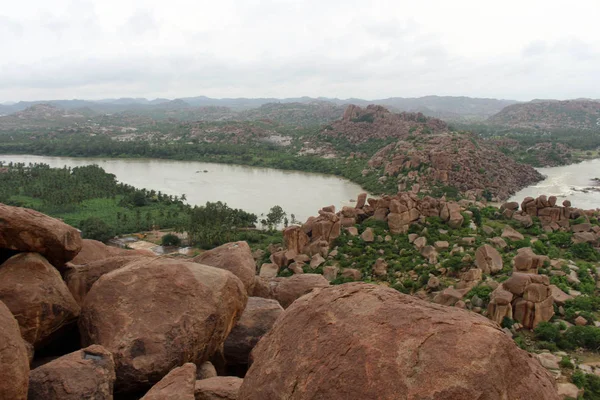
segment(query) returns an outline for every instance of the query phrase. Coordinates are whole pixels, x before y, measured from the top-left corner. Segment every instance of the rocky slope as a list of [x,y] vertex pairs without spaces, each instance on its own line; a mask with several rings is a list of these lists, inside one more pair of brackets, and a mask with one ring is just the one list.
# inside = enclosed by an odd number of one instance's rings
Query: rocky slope
[[[562,375],[547,371],[543,362],[553,362],[553,354],[529,356],[510,339],[553,319],[555,302],[569,306],[568,300],[548,284],[546,260],[527,250],[515,255],[514,268],[504,268],[498,237],[486,247],[482,241],[495,235],[494,228],[472,236],[469,220],[483,204],[465,201],[458,203],[407,193],[376,199],[360,195],[355,208],[326,207],[302,226],[289,227],[284,233],[285,249],[271,244],[267,251],[252,253],[246,242],[229,243],[192,259],[165,256],[153,257],[127,250],[117,250],[78,238],[78,232],[55,219],[36,213],[27,222],[21,218],[30,211],[8,206],[0,207],[0,270],[3,285],[0,291],[0,335],[10,347],[0,349],[0,397],[19,400],[132,399],[309,399],[320,396],[349,399],[381,398],[432,399],[477,398],[516,400],[525,398],[557,400],[579,390]],[[597,213],[556,206],[554,198],[525,200],[521,207],[507,203],[494,218],[523,226],[543,221],[548,233],[573,231],[583,242],[598,244]],[[68,319],[62,317],[63,306],[56,302],[58,292],[72,304],[73,311]],[[426,289],[411,291],[413,275],[426,274]],[[502,235],[511,247],[517,232],[506,226]],[[444,231],[448,241],[427,245],[428,240]],[[444,259],[462,257],[459,266],[439,265]],[[53,328],[36,331],[38,336],[23,335],[32,326]],[[273,263],[262,265],[258,276],[255,261],[268,257]],[[378,257],[374,265],[363,265],[363,257]],[[24,320],[23,310],[41,310]],[[592,322],[580,315],[577,320],[582,326]],[[589,277],[581,264],[581,284]],[[394,259],[397,255],[406,259],[398,268]],[[582,226],[577,219],[584,215],[590,222]],[[362,246],[355,256],[349,244]],[[456,235],[462,236],[461,246],[453,242]],[[400,246],[392,254],[385,246]],[[408,259],[418,260],[419,265],[410,266]],[[364,280],[372,282],[329,285]],[[56,336],[59,328],[72,330]],[[507,319],[514,320],[510,327],[504,326]],[[80,335],[81,347],[73,338]]]
[[542,179],[541,175],[530,166],[518,163],[497,150],[493,143],[484,141],[472,134],[452,132],[444,121],[417,114],[404,113],[395,114],[379,106],[370,106],[364,109],[356,106],[349,106],[341,119],[325,129],[321,134],[341,140],[346,140],[352,143],[366,143],[371,140],[388,141],[398,139],[375,153],[368,163],[369,168],[362,173],[379,173],[382,180],[393,179],[398,181],[400,191],[416,187],[420,190],[431,190],[437,187],[445,187],[480,198],[484,193],[489,198],[505,199],[518,190]]
[[600,102],[591,100],[569,100],[565,101],[535,101],[527,103],[510,105],[498,113],[488,118],[487,123],[495,125],[500,125],[515,128],[525,128],[539,130],[596,130],[600,129]]

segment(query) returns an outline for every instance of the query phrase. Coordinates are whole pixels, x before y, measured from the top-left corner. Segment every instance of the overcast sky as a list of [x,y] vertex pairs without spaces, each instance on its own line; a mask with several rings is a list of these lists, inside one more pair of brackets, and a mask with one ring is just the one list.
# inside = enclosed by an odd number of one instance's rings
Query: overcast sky
[[172,98],[202,95],[213,97],[291,97],[300,96],[355,97],[372,99],[396,96],[409,97],[433,94],[516,99],[600,97],[600,0],[507,0],[494,2],[478,0],[372,0],[368,1],[338,0],[108,0],[86,1],[58,0],[0,1],[0,102],[22,100],[125,97]]

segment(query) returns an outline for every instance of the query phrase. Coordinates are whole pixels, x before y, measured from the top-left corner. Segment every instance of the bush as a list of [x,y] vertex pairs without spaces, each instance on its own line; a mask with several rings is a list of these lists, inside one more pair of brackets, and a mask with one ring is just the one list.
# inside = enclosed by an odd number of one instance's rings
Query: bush
[[171,233],[164,235],[161,240],[162,247],[163,246],[180,246],[181,242],[181,240],[177,235]]
[[548,234],[548,236],[549,242],[553,245],[559,248],[568,248],[570,247],[572,243],[571,238],[572,238],[572,234],[567,232],[556,232]]
[[563,356],[560,362],[559,361],[559,365],[561,368],[574,369],[574,366],[571,360],[568,356]]
[[571,348],[581,347],[589,350],[596,351],[600,350],[600,329],[593,326],[572,326],[563,334],[564,344]]
[[99,218],[95,217],[90,217],[85,220],[81,221],[80,226],[81,232],[83,237],[87,239],[91,239],[100,241],[105,242],[115,236],[114,230],[105,222]]
[[574,257],[584,260],[589,261],[597,261],[599,257],[598,252],[592,247],[590,243],[580,243],[572,245],[570,250]]
[[559,327],[549,322],[540,322],[534,330],[534,333],[537,339],[550,342],[556,342],[560,336],[560,332]]
[[469,291],[465,298],[469,299],[476,295],[481,299],[483,300],[485,304],[489,303],[490,297],[490,295],[493,290],[491,287],[487,286],[477,286]]
[[573,373],[571,377],[571,381],[578,387],[584,389],[583,400],[596,400],[600,399],[600,377],[596,375],[586,374],[578,370]]

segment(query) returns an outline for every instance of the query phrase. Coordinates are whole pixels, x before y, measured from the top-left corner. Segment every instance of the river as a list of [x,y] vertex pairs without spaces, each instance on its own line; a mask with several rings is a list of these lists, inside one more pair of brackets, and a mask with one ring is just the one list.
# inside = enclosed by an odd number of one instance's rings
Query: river
[[324,206],[335,205],[337,209],[343,205],[351,205],[351,199],[356,199],[358,194],[364,191],[359,185],[338,177],[320,174],[224,164],[154,159],[124,159],[53,157],[25,155],[0,155],[0,161],[20,163],[43,163],[55,168],[72,167],[97,164],[106,171],[115,175],[118,181],[140,188],[159,191],[171,195],[186,195],[188,204],[201,206],[207,202],[223,201],[233,208],[239,208],[259,215],[267,213],[272,206],[279,205],[287,212],[288,218],[292,212],[299,221],[304,221],[310,216],[317,215],[318,210]]
[[[589,191],[585,194],[582,190],[593,187],[597,182],[592,181],[593,178],[600,178],[600,159],[594,159],[566,166],[542,168],[537,169],[540,173],[548,178],[536,184],[523,189],[515,194],[510,200],[520,202],[526,197],[536,197],[543,194],[550,196],[552,195],[556,196],[560,199],[559,204],[564,199],[569,199],[574,207],[585,209],[593,209],[600,208],[600,191]],[[595,187],[600,190],[600,186]]]

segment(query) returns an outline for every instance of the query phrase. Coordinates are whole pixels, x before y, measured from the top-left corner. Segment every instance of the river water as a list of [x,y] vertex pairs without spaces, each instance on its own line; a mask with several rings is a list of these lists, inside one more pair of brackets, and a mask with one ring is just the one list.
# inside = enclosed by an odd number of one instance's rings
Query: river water
[[559,197],[559,204],[565,199],[569,199],[574,207],[585,209],[593,209],[600,208],[600,191],[596,191],[590,190],[586,194],[582,190],[595,187],[600,190],[599,183],[591,180],[594,178],[600,178],[600,159],[594,159],[566,166],[543,168],[537,170],[548,178],[534,185],[528,187],[516,193],[510,200],[520,202],[526,197],[536,197],[543,194],[549,196],[553,195]]
[[192,205],[202,205],[209,201],[213,202],[220,201],[227,203],[231,208],[239,208],[259,215],[266,214],[273,205],[280,205],[289,216],[293,213],[298,220],[305,221],[309,216],[316,215],[319,209],[328,205],[335,205],[337,209],[344,205],[351,205],[351,199],[356,199],[358,194],[364,192],[359,185],[338,177],[319,174],[253,167],[189,161],[178,161],[154,159],[124,159],[55,157],[24,155],[0,155],[0,161],[22,163],[44,163],[56,168],[73,167],[96,164],[106,171],[115,175],[118,181],[140,188],[151,189],[171,195],[186,195],[188,203]]

